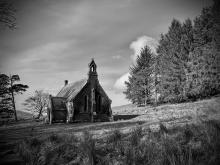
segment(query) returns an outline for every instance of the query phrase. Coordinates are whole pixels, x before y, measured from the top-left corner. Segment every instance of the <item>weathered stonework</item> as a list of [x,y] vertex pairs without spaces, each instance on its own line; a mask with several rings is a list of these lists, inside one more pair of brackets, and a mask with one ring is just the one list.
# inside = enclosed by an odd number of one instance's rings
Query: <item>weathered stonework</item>
[[68,81],[65,81],[65,85],[59,92],[56,97],[50,97],[50,115],[48,115],[50,123],[62,121],[67,122],[75,122],[92,121],[90,122],[97,121],[107,121],[111,120],[112,116],[111,105],[111,101],[99,83],[97,71],[96,72],[97,67],[93,59],[89,64],[88,80],[81,80],[74,83],[68,84]]

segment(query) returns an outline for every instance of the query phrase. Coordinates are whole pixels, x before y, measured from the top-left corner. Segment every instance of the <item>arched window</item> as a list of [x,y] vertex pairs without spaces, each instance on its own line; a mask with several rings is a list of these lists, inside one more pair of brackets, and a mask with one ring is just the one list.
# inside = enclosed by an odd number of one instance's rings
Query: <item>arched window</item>
[[85,95],[84,100],[84,112],[87,112],[88,110],[88,97],[89,96]]
[[100,94],[98,98],[99,109],[100,113],[102,111],[101,106],[102,108],[102,98]]
[[90,72],[96,72],[96,66],[95,65],[91,65],[90,68]]

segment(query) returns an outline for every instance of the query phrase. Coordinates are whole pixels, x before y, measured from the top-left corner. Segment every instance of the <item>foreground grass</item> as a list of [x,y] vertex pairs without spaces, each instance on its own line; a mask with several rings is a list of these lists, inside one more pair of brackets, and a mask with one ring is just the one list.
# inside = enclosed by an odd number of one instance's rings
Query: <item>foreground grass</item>
[[116,164],[135,165],[197,165],[195,164],[204,165],[220,164],[220,122],[213,120],[194,125],[194,124],[167,129],[161,122],[159,132],[152,132],[149,128],[145,128],[140,126],[133,128],[126,134],[117,129],[113,130],[109,135],[102,138],[96,139],[93,135],[86,130],[81,137],[76,137],[75,135],[71,134],[60,135],[55,133],[43,138],[38,138],[34,137],[30,139],[27,139],[17,145],[17,150],[20,156],[26,164],[32,165],[45,164],[51,165],[66,164],[70,165],[83,164],[87,165],[88,164],[112,165]]

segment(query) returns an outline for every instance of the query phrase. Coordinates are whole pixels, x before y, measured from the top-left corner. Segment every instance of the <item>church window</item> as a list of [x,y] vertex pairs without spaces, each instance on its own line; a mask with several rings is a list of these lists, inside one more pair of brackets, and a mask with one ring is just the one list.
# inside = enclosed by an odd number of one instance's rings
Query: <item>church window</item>
[[88,110],[88,97],[89,96],[85,95],[84,100],[84,112],[87,112]]

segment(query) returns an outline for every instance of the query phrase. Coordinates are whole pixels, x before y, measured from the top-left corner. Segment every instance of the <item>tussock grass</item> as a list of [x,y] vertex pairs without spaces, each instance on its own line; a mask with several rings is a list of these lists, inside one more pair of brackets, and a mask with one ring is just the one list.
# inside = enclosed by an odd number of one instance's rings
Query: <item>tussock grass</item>
[[83,138],[80,144],[81,154],[82,152],[83,158],[83,164],[91,165],[95,164],[96,155],[95,140],[93,139],[91,134],[87,131],[86,131],[84,132],[83,133]]
[[112,133],[113,134],[110,134],[107,138],[107,142],[110,143],[116,143],[117,145],[117,142],[122,140],[123,135],[120,131],[119,129],[114,129]]
[[17,150],[21,158],[24,160],[25,164],[30,165],[49,164],[47,165],[58,164],[63,164],[67,163],[77,156],[77,152],[75,144],[77,143],[77,138],[71,135],[72,136],[63,136],[56,134],[52,134],[47,137],[40,139],[42,138],[37,138],[35,137],[28,139],[25,140],[17,146]]
[[142,128],[141,126],[138,126],[134,128],[133,129],[131,132],[130,139],[129,140],[131,145],[134,146],[138,146],[140,142],[143,135]]
[[66,135],[52,134],[43,139],[34,137],[30,139],[25,140],[17,146],[18,152],[26,164],[35,165],[42,164],[77,164],[92,165],[96,164],[105,165],[123,164],[128,165],[140,165],[144,164],[153,165],[216,165],[220,163],[220,121],[212,120],[201,123],[200,125],[190,124],[180,127],[168,129],[161,123],[159,132],[144,131],[143,126],[136,126],[127,134],[122,133],[119,129],[114,129],[110,135],[100,142],[93,138],[91,134],[87,131],[82,134],[82,138],[79,139],[72,135]]

